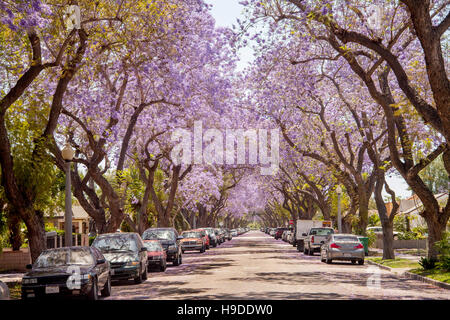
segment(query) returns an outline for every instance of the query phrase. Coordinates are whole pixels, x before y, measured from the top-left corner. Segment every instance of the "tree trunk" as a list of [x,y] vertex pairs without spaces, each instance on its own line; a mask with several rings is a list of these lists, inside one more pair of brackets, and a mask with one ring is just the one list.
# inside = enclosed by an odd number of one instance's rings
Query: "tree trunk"
[[383,237],[383,259],[395,259],[393,244],[394,239],[393,238],[393,222],[389,219],[383,219],[382,221]]
[[21,247],[23,242],[20,227],[21,220],[20,219],[15,213],[9,211],[8,216],[7,223],[9,230],[9,240],[13,251],[19,251]]
[[436,259],[439,253],[437,248],[435,247],[435,243],[443,239],[443,235],[446,229],[447,221],[439,221],[435,216],[430,219],[428,216],[424,216],[427,223],[428,229],[428,258],[432,259]]
[[32,261],[34,263],[41,253],[42,251],[46,249],[45,236],[45,227],[44,223],[43,214],[39,212],[32,212],[24,216],[24,222],[27,228],[28,234],[29,247]]

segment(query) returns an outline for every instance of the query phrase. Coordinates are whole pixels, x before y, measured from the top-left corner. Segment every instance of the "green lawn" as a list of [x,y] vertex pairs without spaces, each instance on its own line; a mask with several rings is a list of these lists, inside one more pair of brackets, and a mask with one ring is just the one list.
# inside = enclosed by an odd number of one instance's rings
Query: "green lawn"
[[397,258],[399,259],[391,259],[383,260],[382,258],[376,257],[368,257],[370,258],[365,258],[379,264],[392,268],[420,268],[420,266],[417,262],[407,259]]
[[446,272],[440,269],[425,270],[421,268],[416,268],[418,269],[409,270],[409,272],[413,273],[430,278],[439,281],[447,283],[450,283],[450,271]]

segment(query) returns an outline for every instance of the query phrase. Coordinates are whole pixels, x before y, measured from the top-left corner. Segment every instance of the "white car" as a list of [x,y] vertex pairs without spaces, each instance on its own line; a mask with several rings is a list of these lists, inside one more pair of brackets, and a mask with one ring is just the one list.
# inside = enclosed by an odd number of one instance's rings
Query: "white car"
[[[378,226],[374,226],[376,227],[370,227],[366,228],[366,232],[371,231],[372,231],[376,234],[381,234],[381,235],[383,234],[383,230],[382,227]],[[395,239],[396,239],[399,233],[400,232],[393,231],[394,240]]]

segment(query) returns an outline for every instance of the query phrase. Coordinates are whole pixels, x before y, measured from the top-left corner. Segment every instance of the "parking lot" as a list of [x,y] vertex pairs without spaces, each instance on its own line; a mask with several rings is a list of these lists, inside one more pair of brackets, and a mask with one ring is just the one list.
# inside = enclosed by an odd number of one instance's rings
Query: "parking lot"
[[329,264],[321,263],[319,255],[307,256],[299,252],[292,246],[280,240],[276,240],[260,231],[250,231],[202,254],[187,252],[183,255],[183,264],[176,267],[170,265],[165,272],[149,273],[148,280],[138,286],[132,281],[113,282],[112,295],[108,299],[149,299],[153,300],[164,299],[315,299],[449,299],[449,294],[447,290],[417,281],[400,277],[388,271],[369,265],[354,265],[346,262]]

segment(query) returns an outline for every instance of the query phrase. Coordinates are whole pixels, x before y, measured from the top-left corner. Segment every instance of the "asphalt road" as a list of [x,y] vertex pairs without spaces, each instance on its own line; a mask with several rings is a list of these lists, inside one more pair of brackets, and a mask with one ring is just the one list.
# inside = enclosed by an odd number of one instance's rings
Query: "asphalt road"
[[296,251],[294,247],[280,240],[276,240],[260,231],[250,231],[202,254],[186,252],[183,256],[183,264],[177,267],[169,266],[165,272],[150,273],[148,280],[138,286],[131,281],[113,283],[112,296],[106,299],[149,299],[154,300],[163,299],[242,299],[246,300],[257,299],[273,299],[277,300],[292,299],[346,299],[450,299],[449,291],[419,281],[403,278],[392,273],[367,264],[360,266],[345,262],[328,265],[321,262],[317,252],[315,256],[306,256]]

